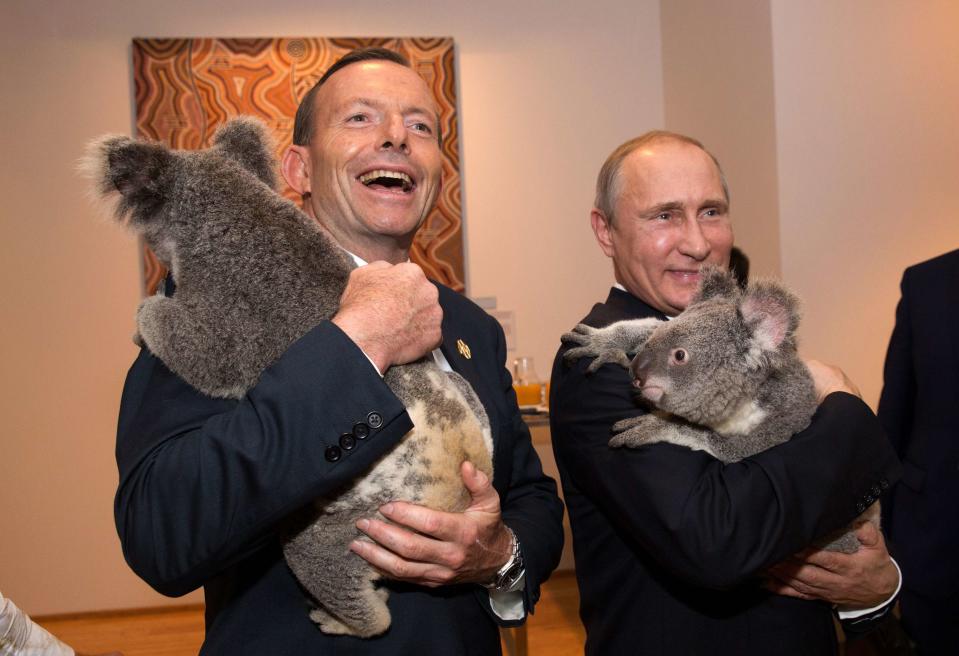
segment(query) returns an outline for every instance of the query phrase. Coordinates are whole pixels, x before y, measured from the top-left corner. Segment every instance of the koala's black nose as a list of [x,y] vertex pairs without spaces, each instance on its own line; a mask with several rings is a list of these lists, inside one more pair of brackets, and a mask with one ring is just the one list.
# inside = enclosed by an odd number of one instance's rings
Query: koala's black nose
[[634,384],[641,386],[648,375],[649,369],[652,363],[652,357],[648,352],[642,351],[633,360],[630,366],[631,373],[634,379]]

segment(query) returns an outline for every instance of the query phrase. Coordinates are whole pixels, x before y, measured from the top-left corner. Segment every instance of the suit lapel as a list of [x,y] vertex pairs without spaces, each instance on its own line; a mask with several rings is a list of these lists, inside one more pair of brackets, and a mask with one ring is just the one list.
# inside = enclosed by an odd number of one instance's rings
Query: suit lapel
[[443,326],[443,341],[441,345],[441,350],[453,371],[459,374],[468,381],[482,400],[482,380],[474,364],[472,347],[460,336],[455,333],[449,326]]
[[483,346],[482,342],[471,340],[468,331],[456,325],[457,320],[444,306],[443,339],[441,350],[449,363],[452,370],[462,376],[471,386],[485,409],[489,420],[494,450],[493,456],[494,472],[493,482],[499,494],[504,495],[510,478],[511,466],[507,456],[508,452],[500,442],[504,437],[502,430],[510,430],[503,425],[503,419],[498,409],[502,406],[498,400],[498,376],[481,374],[479,362],[490,358],[490,354],[478,352]]

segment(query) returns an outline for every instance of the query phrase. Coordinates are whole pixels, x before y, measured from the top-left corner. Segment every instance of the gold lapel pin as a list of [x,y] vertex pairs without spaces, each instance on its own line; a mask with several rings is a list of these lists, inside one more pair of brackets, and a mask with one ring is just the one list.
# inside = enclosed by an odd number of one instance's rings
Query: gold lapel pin
[[469,347],[462,339],[458,339],[456,343],[457,344],[457,348],[460,354],[467,359],[471,359],[471,351]]

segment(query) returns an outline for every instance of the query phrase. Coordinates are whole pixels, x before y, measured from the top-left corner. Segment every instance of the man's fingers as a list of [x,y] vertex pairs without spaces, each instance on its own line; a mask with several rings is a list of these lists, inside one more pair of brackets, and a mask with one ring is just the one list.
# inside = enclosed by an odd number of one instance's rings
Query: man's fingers
[[766,578],[763,583],[763,587],[775,594],[808,600],[815,598],[803,593],[784,582],[774,578]]
[[877,546],[882,538],[879,530],[872,521],[865,521],[856,530],[856,536],[863,547],[868,548]]
[[458,536],[456,516],[452,514],[427,508],[419,505],[401,501],[395,501],[386,504],[380,508],[380,512],[391,521],[402,526],[427,536],[446,541],[452,540]]
[[437,563],[444,564],[455,559],[448,543],[439,541],[427,536],[418,534],[403,527],[372,519],[357,521],[357,528],[371,538],[374,542],[405,560],[423,563]]
[[840,552],[817,549],[808,549],[787,560],[799,564],[811,565],[833,572],[837,572],[842,571],[847,568],[849,563],[843,557],[847,555]]
[[433,587],[445,584],[451,577],[452,573],[448,570],[431,563],[414,562],[406,560],[377,544],[362,540],[354,540],[350,545],[350,550],[365,560],[376,570],[391,579],[400,580],[414,581],[421,585]]
[[489,488],[489,480],[485,473],[481,471],[470,461],[464,461],[461,466],[461,474],[465,485],[470,493],[475,496],[485,491]]
[[442,310],[438,302],[438,288],[428,281],[420,266],[410,263],[391,265],[385,262],[374,262],[353,270],[340,299],[340,307],[331,320],[356,343],[373,362],[382,374],[392,365],[411,362],[427,354],[441,342]]
[[804,593],[814,595],[817,591],[827,588],[834,583],[836,577],[831,572],[816,565],[791,560],[769,567],[769,573],[781,582],[791,586]]
[[468,460],[461,464],[461,475],[465,486],[471,495],[471,502],[466,512],[476,511],[499,514],[499,497],[488,476]]
[[858,388],[840,368],[816,360],[809,359],[803,360],[813,380],[818,400],[822,402],[829,394],[839,391],[852,394],[861,398],[861,394]]

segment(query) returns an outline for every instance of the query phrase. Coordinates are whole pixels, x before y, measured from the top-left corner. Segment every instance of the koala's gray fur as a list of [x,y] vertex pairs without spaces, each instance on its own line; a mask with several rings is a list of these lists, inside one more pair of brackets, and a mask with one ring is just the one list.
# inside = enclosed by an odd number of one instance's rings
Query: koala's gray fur
[[[174,297],[154,296],[143,301],[137,315],[138,339],[179,376],[206,395],[240,399],[256,383],[262,371],[316,324],[333,316],[354,262],[317,224],[293,204],[276,193],[271,140],[265,125],[247,116],[227,123],[215,135],[212,147],[201,152],[172,151],[162,145],[113,135],[100,138],[89,145],[85,166],[103,197],[119,196],[115,217],[137,231],[172,272],[177,287]],[[290,523],[283,548],[287,563],[316,605],[309,615],[325,633],[372,637],[385,631],[390,623],[386,590],[375,585],[379,575],[347,546],[360,535],[353,525],[359,518],[377,515],[380,504],[399,498],[450,512],[466,508],[470,497],[461,480],[460,464],[467,459],[492,478],[492,441],[487,414],[469,384],[455,373],[442,372],[429,356],[413,364],[391,367],[383,378],[406,407],[415,428],[348,488],[329,498],[320,499]]]
[[[742,292],[731,274],[718,268],[704,267],[700,289],[685,311],[669,322],[650,319],[617,322],[599,330],[581,324],[561,339],[576,345],[565,353],[567,363],[583,357],[594,357],[587,370],[592,372],[608,361],[628,367],[643,398],[655,407],[653,412],[616,423],[610,445],[635,447],[664,441],[708,452],[723,462],[734,462],[786,441],[808,426],[818,404],[811,376],[797,355],[795,335],[800,319],[797,299],[779,283],[770,280],[755,282]],[[853,531],[843,531],[823,541],[828,549],[852,553],[860,546]],[[878,522],[878,504],[874,504],[862,517]]]

